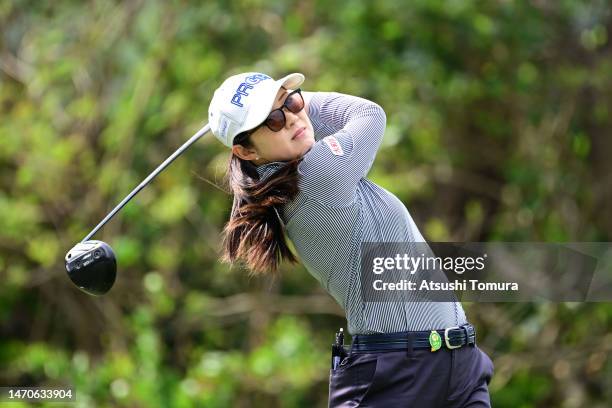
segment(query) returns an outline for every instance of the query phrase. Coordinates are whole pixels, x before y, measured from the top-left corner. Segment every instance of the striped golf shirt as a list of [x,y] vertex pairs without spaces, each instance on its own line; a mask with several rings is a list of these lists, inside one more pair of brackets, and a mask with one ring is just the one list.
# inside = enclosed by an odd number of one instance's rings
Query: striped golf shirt
[[[391,302],[366,302],[361,295],[360,264],[361,242],[425,242],[421,234],[403,203],[395,195],[366,178],[378,150],[386,125],[386,116],[381,107],[363,98],[332,92],[314,92],[309,105],[308,115],[313,125],[316,142],[304,156],[299,164],[299,192],[295,199],[278,210],[301,261],[306,268],[333,297],[346,312],[349,333],[354,334],[440,329],[466,323],[466,316],[459,302]],[[272,162],[258,166],[257,171],[262,179],[269,177],[282,166],[285,162]]]

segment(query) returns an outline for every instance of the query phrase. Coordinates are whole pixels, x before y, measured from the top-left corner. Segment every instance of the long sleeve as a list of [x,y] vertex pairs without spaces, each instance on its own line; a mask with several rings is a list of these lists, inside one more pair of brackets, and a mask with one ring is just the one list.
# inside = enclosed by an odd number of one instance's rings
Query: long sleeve
[[386,116],[382,108],[375,103],[359,97],[333,92],[318,92],[313,94],[310,100],[308,114],[314,127],[316,143],[305,155],[299,169],[302,179],[301,186],[309,196],[327,205],[337,207],[349,205],[353,201],[358,181],[366,176],[373,162],[383,136],[386,124]]

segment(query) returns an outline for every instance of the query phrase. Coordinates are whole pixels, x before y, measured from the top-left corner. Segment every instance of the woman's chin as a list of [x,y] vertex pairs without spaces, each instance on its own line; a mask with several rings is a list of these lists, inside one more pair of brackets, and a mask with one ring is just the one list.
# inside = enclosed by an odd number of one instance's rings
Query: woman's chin
[[301,156],[303,156],[305,154],[314,146],[315,142],[314,138],[308,138],[304,140],[303,141],[303,146],[301,150]]

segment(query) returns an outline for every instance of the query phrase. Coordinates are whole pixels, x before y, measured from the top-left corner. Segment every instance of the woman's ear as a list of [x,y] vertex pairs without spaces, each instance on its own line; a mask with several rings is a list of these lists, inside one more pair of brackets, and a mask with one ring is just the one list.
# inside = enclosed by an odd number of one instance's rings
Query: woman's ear
[[239,144],[232,146],[232,151],[235,155],[244,160],[255,160],[259,159],[259,157],[255,150],[251,148],[247,148]]

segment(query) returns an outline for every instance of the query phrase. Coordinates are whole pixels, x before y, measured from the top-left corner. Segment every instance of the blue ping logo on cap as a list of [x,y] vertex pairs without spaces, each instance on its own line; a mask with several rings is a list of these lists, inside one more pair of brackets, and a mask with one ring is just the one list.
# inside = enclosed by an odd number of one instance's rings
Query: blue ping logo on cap
[[273,79],[265,74],[255,74],[246,77],[244,82],[240,83],[236,90],[231,100],[231,103],[239,107],[243,107],[241,100],[242,96],[248,96],[247,91],[253,88],[255,84],[268,79]]

